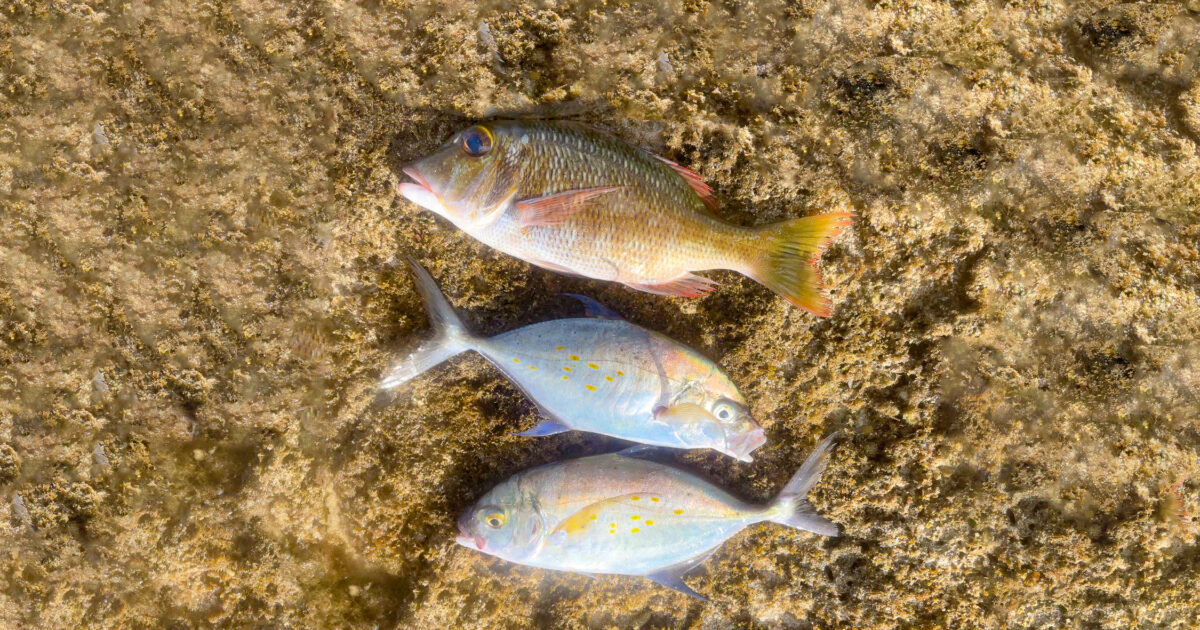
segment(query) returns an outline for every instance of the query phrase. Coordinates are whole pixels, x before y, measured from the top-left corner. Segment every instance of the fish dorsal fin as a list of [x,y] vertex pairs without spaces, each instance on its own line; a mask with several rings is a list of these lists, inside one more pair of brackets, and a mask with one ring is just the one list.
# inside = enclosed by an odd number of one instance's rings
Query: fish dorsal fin
[[714,548],[701,553],[692,558],[645,575],[649,579],[656,583],[703,601],[708,601],[708,598],[691,589],[682,579],[685,574],[708,559],[715,552],[716,546]]
[[711,211],[715,211],[718,206],[718,202],[713,194],[710,186],[706,183],[701,175],[690,169],[660,156],[654,155],[655,158],[662,162],[673,170],[684,179],[684,180],[701,199],[706,206]]
[[587,317],[617,320],[625,320],[622,316],[594,299],[580,294],[564,293],[563,295],[569,296],[581,302],[584,308],[584,312]]
[[515,205],[516,214],[519,222],[523,227],[528,227],[561,223],[587,206],[586,202],[596,197],[619,190],[623,186],[603,186],[571,190],[543,196],[518,200]]

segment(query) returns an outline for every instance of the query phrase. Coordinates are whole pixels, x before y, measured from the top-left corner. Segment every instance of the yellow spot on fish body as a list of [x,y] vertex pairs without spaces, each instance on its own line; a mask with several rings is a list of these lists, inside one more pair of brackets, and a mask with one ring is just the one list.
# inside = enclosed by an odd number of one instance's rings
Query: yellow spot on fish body
[[654,524],[654,521],[652,520],[647,520],[646,519],[645,524],[649,526]]
[[597,391],[597,387],[593,385],[589,384],[588,384],[584,387],[590,391]]
[[617,376],[623,376],[625,375],[623,371],[618,371],[616,372]]
[[587,365],[590,368],[594,369],[598,369],[598,365],[589,362]]
[[653,496],[649,499],[653,502],[658,502],[660,498]]
[[572,361],[577,361],[581,358],[577,355],[570,355],[569,358]]
[[634,533],[638,533],[640,530],[641,529],[634,527],[636,528],[632,528],[631,532]]
[[556,345],[558,346],[555,346],[555,350],[561,350],[565,349],[565,346],[560,345]]
[[564,368],[563,366],[563,370],[567,372],[571,372],[573,370],[569,367],[565,366]]
[[529,369],[532,370],[536,371],[538,368],[535,366],[531,366],[533,365],[529,366]]
[[612,376],[606,376],[605,379],[610,382],[611,382],[614,380]]
[[642,517],[639,515],[632,515],[631,518],[633,520],[638,520]]
[[569,376],[564,375],[562,378],[562,380],[566,381],[569,380]]
[[631,500],[636,501],[640,499],[640,497],[636,495],[631,496]]
[[519,358],[513,358],[512,361],[516,363],[520,363],[521,362]]
[[591,518],[591,520],[597,520],[597,515],[593,515],[589,518]]
[[684,510],[682,509],[676,509],[678,510],[674,510],[674,514],[678,515],[682,515],[684,512]]

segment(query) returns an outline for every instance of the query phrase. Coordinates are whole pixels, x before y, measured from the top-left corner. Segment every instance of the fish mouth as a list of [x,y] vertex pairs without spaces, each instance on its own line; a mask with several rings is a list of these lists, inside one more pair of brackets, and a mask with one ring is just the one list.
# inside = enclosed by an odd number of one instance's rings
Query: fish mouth
[[455,538],[455,542],[462,546],[470,548],[474,547],[481,551],[484,549],[486,541],[485,537],[470,534],[468,527],[465,526],[462,520],[457,525],[459,532]]
[[740,461],[749,462],[753,461],[749,454],[767,442],[765,432],[761,427],[757,427],[752,430],[738,435],[730,436],[727,440],[727,448],[729,453]]
[[486,542],[483,537],[475,536],[471,536],[464,534],[460,534],[455,537],[455,542],[460,545],[469,548],[474,547],[481,551],[483,550]]
[[402,172],[411,178],[427,191],[433,192],[431,185],[428,181],[419,171],[414,165],[409,165],[402,168]]
[[408,182],[402,183],[398,186],[398,190],[402,196],[419,206],[439,214],[445,214],[447,209],[439,195],[434,191],[430,182],[414,165],[409,165],[402,168],[402,172],[412,178],[416,183]]

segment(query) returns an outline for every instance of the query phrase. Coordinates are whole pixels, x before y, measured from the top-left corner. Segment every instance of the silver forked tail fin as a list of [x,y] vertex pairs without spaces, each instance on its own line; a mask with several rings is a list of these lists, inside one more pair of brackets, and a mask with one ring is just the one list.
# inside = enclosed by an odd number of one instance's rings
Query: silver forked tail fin
[[836,436],[835,432],[824,439],[809,456],[780,493],[771,506],[769,519],[777,523],[827,536],[837,536],[839,532],[837,525],[816,513],[806,499],[807,492],[816,484],[827,465],[829,449]]
[[409,261],[418,291],[424,300],[426,310],[435,336],[422,344],[406,358],[388,370],[380,384],[381,389],[391,389],[397,387],[450,358],[475,346],[476,338],[468,331],[428,272],[410,257]]

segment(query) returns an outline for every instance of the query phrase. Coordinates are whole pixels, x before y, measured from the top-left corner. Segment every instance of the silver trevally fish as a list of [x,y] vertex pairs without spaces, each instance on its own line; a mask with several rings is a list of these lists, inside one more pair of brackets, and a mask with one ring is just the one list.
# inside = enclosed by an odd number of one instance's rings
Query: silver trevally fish
[[592,574],[604,573],[643,576],[694,597],[704,598],[683,583],[682,575],[705,560],[728,539],[751,524],[770,521],[824,535],[837,536],[838,526],[814,512],[805,497],[819,479],[827,464],[832,435],[822,441],[776,498],[766,506],[743,503],[723,490],[685,471],[627,454],[646,447],[635,447],[619,453],[593,456],[545,465],[517,474],[491,490],[459,517],[457,543],[515,563],[542,568]]
[[572,430],[593,432],[646,444],[688,449],[708,447],[744,461],[751,461],[750,453],[765,442],[765,433],[753,419],[736,387],[719,367],[699,353],[667,337],[631,324],[590,298],[576,295],[591,317],[563,319],[537,323],[486,339],[470,334],[427,272],[413,261],[412,270],[437,336],[389,371],[380,385],[384,389],[394,388],[461,352],[474,349],[501,370],[538,405],[546,419],[521,435],[542,436]]

